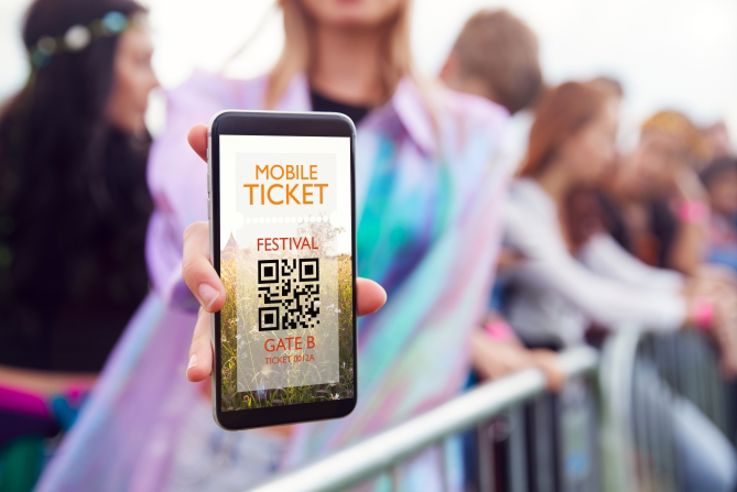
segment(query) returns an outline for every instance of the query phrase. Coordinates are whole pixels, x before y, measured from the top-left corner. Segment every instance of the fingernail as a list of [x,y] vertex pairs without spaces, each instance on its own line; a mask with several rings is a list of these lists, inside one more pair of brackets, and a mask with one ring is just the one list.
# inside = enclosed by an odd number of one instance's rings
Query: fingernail
[[216,301],[219,295],[219,291],[214,288],[208,284],[204,283],[198,287],[198,293],[200,297],[200,300],[203,304],[205,308],[209,310],[214,302]]
[[196,354],[192,354],[189,359],[188,365],[187,368],[188,370],[196,366],[197,364],[197,356]]

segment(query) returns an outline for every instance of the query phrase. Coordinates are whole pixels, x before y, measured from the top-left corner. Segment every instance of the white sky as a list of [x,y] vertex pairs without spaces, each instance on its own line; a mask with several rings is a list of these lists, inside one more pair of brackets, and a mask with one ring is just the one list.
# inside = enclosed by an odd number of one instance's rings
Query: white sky
[[[424,73],[432,74],[439,68],[450,45],[465,19],[477,9],[486,6],[506,6],[529,23],[540,36],[544,69],[548,80],[553,82],[602,74],[617,76],[626,86],[625,125],[631,127],[649,113],[661,107],[672,107],[686,111],[702,124],[722,117],[726,119],[733,135],[737,135],[737,0],[525,0],[503,1],[475,0],[415,0],[413,43],[417,64]],[[256,40],[230,71],[244,75],[259,73],[270,66],[281,46],[281,25],[277,15],[269,14],[273,0],[149,0],[157,49],[155,64],[163,83],[168,86],[182,82],[194,68],[215,69],[252,34],[265,15],[269,20]],[[19,38],[20,21],[29,0],[1,0],[0,5],[0,59],[4,62],[0,75],[0,98],[9,95],[21,84],[27,74],[27,65]],[[151,109],[150,121],[155,128],[161,122],[161,106],[159,100]]]

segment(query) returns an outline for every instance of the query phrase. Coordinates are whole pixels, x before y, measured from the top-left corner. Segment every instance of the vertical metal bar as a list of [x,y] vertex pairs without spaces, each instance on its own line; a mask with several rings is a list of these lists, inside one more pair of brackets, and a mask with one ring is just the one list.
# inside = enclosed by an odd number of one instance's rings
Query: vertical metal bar
[[445,453],[445,439],[432,447],[431,452],[435,458],[439,461],[438,467],[440,470],[440,484],[445,492],[452,490],[451,485],[451,473],[450,471],[447,457]]
[[478,447],[477,462],[479,492],[494,492],[495,488],[494,479],[494,440],[493,431],[487,421],[477,427],[476,431]]
[[458,489],[458,484],[455,482],[460,478],[459,473],[458,466],[463,463],[463,455],[460,456],[460,461],[458,461],[459,456],[455,452],[462,453],[461,442],[451,435],[447,437],[441,442],[439,450],[443,468],[445,471],[443,474],[443,490],[450,492]]
[[[664,461],[664,471],[666,478],[665,487],[669,490],[677,490],[678,486],[678,473],[677,458],[673,435],[673,420],[665,416],[659,420],[662,451],[662,458]],[[674,350],[675,342],[675,337],[671,337],[674,339],[671,345],[671,349],[664,353],[665,357],[664,363],[676,371],[682,365],[676,350]],[[669,392],[670,388],[664,388]],[[672,393],[666,396],[672,397]]]
[[555,471],[557,464],[555,453],[555,443],[553,437],[554,427],[556,424],[553,413],[552,396],[544,395],[533,401],[533,407],[534,423],[532,427],[533,439],[535,446],[534,455],[535,457],[534,462],[538,492],[552,492],[557,488]]
[[390,468],[387,473],[383,475],[389,480],[390,484],[390,490],[393,492],[400,492],[401,488],[401,475],[400,466],[399,464]]
[[590,490],[587,485],[591,478],[592,472],[593,448],[590,437],[592,431],[591,426],[593,415],[587,392],[587,381],[582,378],[575,378],[570,381],[568,390],[562,395],[560,419],[563,424],[564,430],[561,436],[565,451],[564,476],[564,490]]
[[[645,474],[647,490],[656,491],[660,473],[656,456],[654,449],[654,442],[655,412],[649,411],[647,407],[647,399],[639,414],[639,449],[641,453],[643,469],[642,470]],[[640,372],[639,377],[635,378],[634,384],[638,386],[640,395],[645,395],[653,392],[652,373],[651,351],[648,350],[647,359],[638,363]]]
[[509,461],[512,492],[526,492],[528,489],[527,480],[528,468],[527,459],[525,451],[525,424],[522,409],[519,405],[512,408],[509,413],[510,428],[509,443]]
[[589,450],[592,454],[590,461],[590,467],[589,478],[585,486],[584,491],[595,490],[603,490],[603,476],[601,468],[602,458],[602,450],[599,442],[601,435],[600,430],[602,422],[601,401],[600,399],[601,393],[595,383],[595,379],[589,375],[584,377],[587,403],[589,411],[588,430],[589,428]]
[[705,415],[713,421],[714,416],[707,397],[707,387],[709,383],[706,379],[708,377],[706,373],[706,355],[700,337],[695,336],[691,336],[687,341],[692,357],[693,362],[691,364],[693,372],[694,386],[693,393],[688,396]]
[[[640,364],[637,358],[637,349],[633,349],[631,375],[628,382],[629,384],[629,411],[632,441],[631,446],[628,450],[632,455],[627,457],[629,463],[631,463],[634,477],[632,483],[638,485],[639,490],[644,490],[643,485],[643,451],[643,432],[642,417],[645,404],[639,383],[639,378],[641,371]],[[627,429],[625,428],[619,429],[624,433]]]
[[[668,397],[667,387],[673,379],[672,375],[677,371],[668,355],[670,346],[677,341],[674,337],[666,335],[658,337],[650,336],[649,338],[652,348],[651,357],[647,360],[648,378],[646,379],[647,387],[645,391],[652,392],[659,399]],[[646,411],[649,418],[648,425],[650,448],[655,479],[653,485],[658,490],[669,490],[669,482],[668,455],[671,449],[666,445],[667,435],[667,430],[663,423],[664,417],[653,411]],[[662,408],[668,408],[664,404]]]
[[725,385],[718,367],[718,354],[703,336],[699,340],[701,350],[703,354],[703,365],[702,372],[703,384],[708,407],[707,415],[722,432],[726,435],[728,431],[727,419],[725,413],[727,409],[726,398],[726,385]]

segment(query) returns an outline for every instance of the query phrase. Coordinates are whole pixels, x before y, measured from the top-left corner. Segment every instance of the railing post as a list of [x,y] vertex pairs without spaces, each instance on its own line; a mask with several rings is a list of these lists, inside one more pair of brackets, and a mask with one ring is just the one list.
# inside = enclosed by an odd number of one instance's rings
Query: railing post
[[602,403],[602,422],[601,437],[603,462],[607,464],[602,471],[604,490],[608,492],[617,492],[625,490],[636,490],[634,481],[635,471],[630,453],[633,447],[631,404],[631,382],[634,369],[635,355],[640,338],[640,331],[633,327],[623,327],[618,333],[610,338],[603,348],[599,373]]

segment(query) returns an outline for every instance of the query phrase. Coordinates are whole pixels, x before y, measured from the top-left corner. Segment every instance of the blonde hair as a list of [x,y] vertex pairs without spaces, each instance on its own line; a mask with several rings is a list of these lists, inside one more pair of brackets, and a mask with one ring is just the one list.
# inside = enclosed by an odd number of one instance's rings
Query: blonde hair
[[[279,59],[270,74],[265,96],[265,106],[270,109],[275,107],[295,75],[309,71],[312,67],[315,55],[312,48],[314,44],[315,22],[305,10],[300,0],[278,0],[283,12],[285,38],[283,50]],[[383,37],[380,76],[381,92],[384,100],[388,100],[402,77],[406,75],[414,76],[410,46],[410,22],[411,0],[404,0],[389,26],[387,35]]]
[[708,158],[708,147],[704,138],[699,129],[688,116],[681,112],[674,110],[661,110],[652,115],[644,121],[641,127],[642,135],[651,132],[659,132],[670,135],[678,139],[681,154],[692,165],[702,165]]

